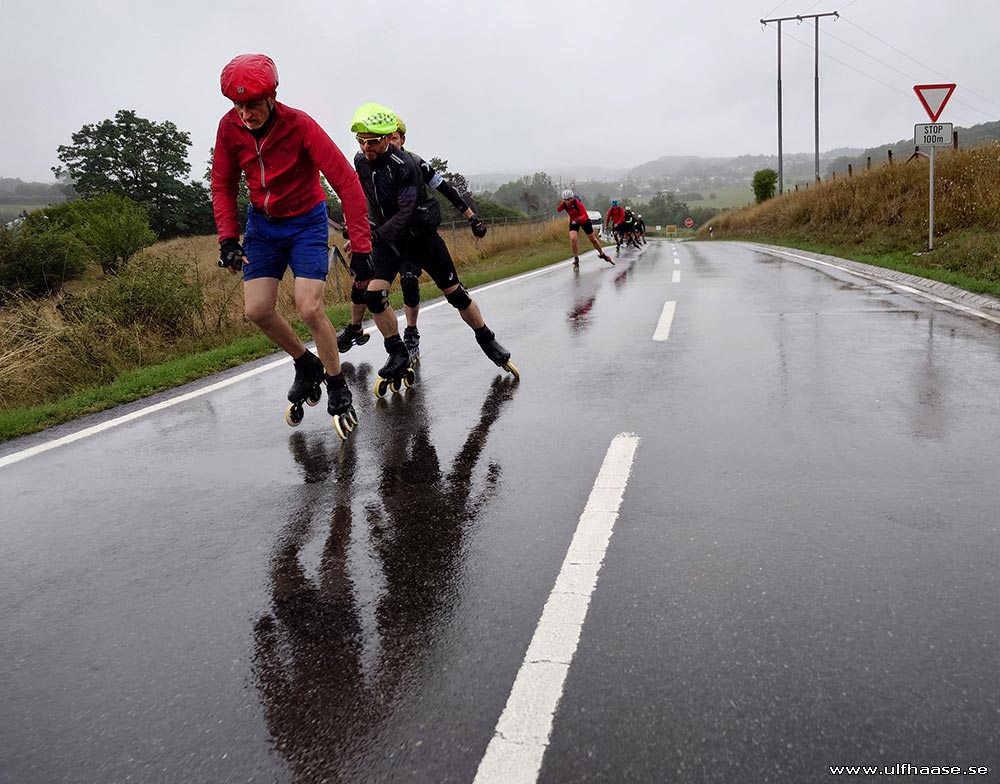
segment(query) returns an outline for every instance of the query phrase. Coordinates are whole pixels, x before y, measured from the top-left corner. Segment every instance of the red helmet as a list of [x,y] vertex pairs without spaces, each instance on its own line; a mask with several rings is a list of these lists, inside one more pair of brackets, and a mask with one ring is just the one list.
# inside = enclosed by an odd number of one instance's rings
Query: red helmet
[[243,54],[234,58],[223,68],[220,80],[222,93],[229,99],[236,102],[244,102],[273,96],[279,81],[276,66],[271,58],[262,54]]

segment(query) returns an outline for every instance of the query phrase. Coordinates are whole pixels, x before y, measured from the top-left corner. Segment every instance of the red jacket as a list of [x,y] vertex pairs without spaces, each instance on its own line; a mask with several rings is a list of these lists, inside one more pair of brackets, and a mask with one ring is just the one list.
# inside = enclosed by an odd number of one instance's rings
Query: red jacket
[[606,218],[606,225],[617,226],[625,220],[625,212],[623,206],[617,205],[619,206],[612,206],[608,211]]
[[214,214],[220,241],[241,236],[237,216],[237,194],[241,173],[246,173],[251,202],[255,209],[272,218],[292,217],[304,214],[326,199],[319,177],[320,171],[341,200],[353,250],[370,253],[371,245],[366,200],[355,170],[334,142],[311,117],[304,112],[276,102],[267,135],[258,143],[233,108],[220,120],[214,153],[211,181]]
[[581,224],[589,221],[589,216],[582,202],[579,198],[574,198],[572,202],[567,206],[566,201],[560,201],[556,211],[566,211],[571,220]]

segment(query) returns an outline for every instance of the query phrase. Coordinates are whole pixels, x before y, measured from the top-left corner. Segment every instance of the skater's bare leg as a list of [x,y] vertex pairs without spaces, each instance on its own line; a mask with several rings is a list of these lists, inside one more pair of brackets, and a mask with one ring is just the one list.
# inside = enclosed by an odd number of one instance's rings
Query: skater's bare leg
[[294,358],[300,357],[305,350],[305,346],[286,319],[276,311],[279,280],[274,278],[256,278],[244,282],[244,308],[246,317],[252,322],[275,344]]
[[[470,305],[464,309],[459,311],[459,313],[464,322],[474,329],[478,329],[484,326],[485,322],[481,314],[478,304],[474,300],[470,300]],[[455,285],[441,291],[447,296],[458,289],[460,285]]]
[[416,327],[419,309],[419,305],[415,306],[410,306],[404,305],[405,317],[407,326]]
[[315,340],[318,354],[328,375],[335,376],[340,375],[340,363],[336,332],[325,311],[323,300],[325,281],[305,278],[296,278],[294,288],[296,309]]
[[577,257],[579,255],[578,250],[578,232],[575,230],[571,230],[569,233],[571,248],[574,257]]
[[[372,313],[373,319],[383,338],[388,339],[398,335],[398,324],[396,316],[391,307],[387,307],[380,313]],[[376,291],[388,291],[391,282],[380,279],[373,279],[369,282],[368,289],[369,292]]]

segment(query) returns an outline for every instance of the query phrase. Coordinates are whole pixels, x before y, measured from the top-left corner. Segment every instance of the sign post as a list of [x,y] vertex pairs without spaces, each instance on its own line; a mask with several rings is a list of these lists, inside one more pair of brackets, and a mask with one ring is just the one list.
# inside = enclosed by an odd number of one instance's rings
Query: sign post
[[931,85],[915,85],[914,90],[932,122],[928,125],[916,124],[914,137],[916,147],[922,143],[930,146],[929,193],[929,235],[928,250],[933,250],[934,222],[934,177],[935,147],[946,146],[952,142],[952,124],[936,123],[956,87],[956,84],[933,84]]

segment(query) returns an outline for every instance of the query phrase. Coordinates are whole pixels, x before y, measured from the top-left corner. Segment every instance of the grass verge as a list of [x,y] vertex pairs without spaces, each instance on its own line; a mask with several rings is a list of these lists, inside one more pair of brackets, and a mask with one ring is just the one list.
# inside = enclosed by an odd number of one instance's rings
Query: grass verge
[[912,252],[904,251],[877,253],[851,246],[804,241],[799,238],[780,237],[757,237],[748,241],[797,249],[841,258],[941,282],[971,292],[1000,298],[1000,282],[976,277],[935,263],[935,252],[924,252],[917,255]]

